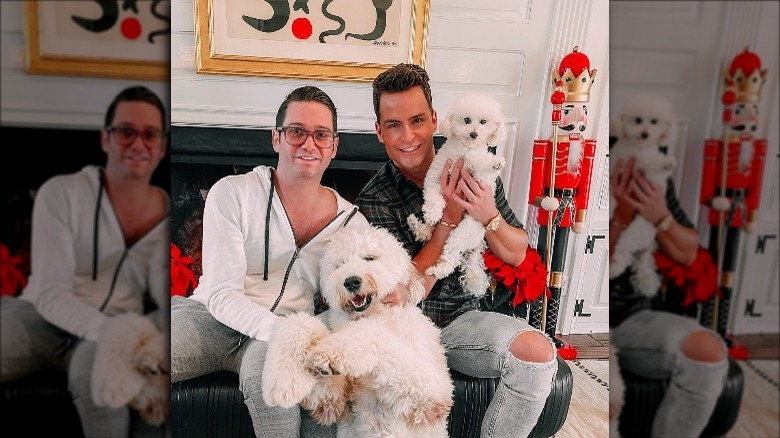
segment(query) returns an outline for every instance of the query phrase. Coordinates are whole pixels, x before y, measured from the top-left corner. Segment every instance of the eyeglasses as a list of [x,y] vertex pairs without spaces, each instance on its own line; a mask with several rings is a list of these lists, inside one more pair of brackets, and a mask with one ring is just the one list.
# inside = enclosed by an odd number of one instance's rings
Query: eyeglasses
[[130,146],[136,139],[139,135],[144,143],[147,147],[158,147],[161,145],[164,134],[160,131],[155,129],[148,129],[141,131],[139,131],[129,126],[121,125],[117,126],[110,126],[105,128],[109,134],[114,134],[117,142],[122,146]]
[[283,133],[286,141],[288,143],[292,146],[298,147],[305,143],[308,137],[311,136],[316,146],[322,149],[328,149],[333,147],[333,144],[337,134],[328,130],[321,130],[309,131],[303,128],[295,126],[289,126],[277,128],[278,131]]

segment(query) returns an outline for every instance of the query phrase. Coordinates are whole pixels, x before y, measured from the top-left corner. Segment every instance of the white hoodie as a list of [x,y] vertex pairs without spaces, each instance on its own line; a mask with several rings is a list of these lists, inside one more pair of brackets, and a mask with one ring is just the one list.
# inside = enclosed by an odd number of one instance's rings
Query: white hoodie
[[[320,259],[324,246],[336,232],[344,226],[365,226],[369,224],[356,207],[333,191],[337,201],[337,217],[299,249],[296,245],[293,230],[278,194],[273,194],[269,227],[268,264],[267,281],[264,277],[266,220],[271,189],[271,167],[258,166],[246,174],[227,176],[216,182],[209,191],[204,208],[202,253],[203,273],[191,298],[203,303],[218,321],[248,336],[263,341],[268,340],[272,326],[280,316],[302,311],[314,313],[313,297],[319,286]],[[281,294],[281,298],[273,314],[270,310]]]
[[31,257],[31,277],[20,298],[32,303],[45,320],[76,336],[97,342],[107,316],[128,312],[143,313],[143,293],[148,290],[159,307],[157,326],[166,330],[169,317],[170,291],[169,269],[170,259],[168,215],[129,248],[125,246],[124,235],[118,219],[100,178],[102,168],[95,166],[86,166],[80,171],[71,174],[55,176],[45,182],[37,192],[33,210]]

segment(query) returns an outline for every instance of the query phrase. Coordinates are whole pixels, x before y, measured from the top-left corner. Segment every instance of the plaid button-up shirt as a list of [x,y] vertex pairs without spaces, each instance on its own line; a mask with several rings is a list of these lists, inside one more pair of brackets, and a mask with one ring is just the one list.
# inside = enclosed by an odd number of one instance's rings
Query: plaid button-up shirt
[[[377,172],[361,191],[355,203],[371,224],[385,228],[395,235],[413,257],[422,249],[425,243],[416,241],[412,232],[407,223],[408,216],[413,213],[422,220],[423,192],[421,188],[406,178],[390,160]],[[422,306],[423,313],[440,327],[445,327],[460,314],[479,308],[479,298],[465,292],[459,282],[460,270],[456,269],[451,275],[436,282]],[[508,205],[500,177],[497,181],[495,193],[496,206],[506,223],[522,229],[522,224]]]

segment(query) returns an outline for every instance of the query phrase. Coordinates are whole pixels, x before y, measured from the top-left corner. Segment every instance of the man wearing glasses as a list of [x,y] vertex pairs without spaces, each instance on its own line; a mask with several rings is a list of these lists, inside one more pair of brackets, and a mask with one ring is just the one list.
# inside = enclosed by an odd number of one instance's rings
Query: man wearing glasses
[[261,392],[263,368],[270,333],[276,321],[283,316],[302,311],[314,314],[319,281],[319,262],[323,249],[333,234],[344,227],[366,226],[367,222],[354,205],[344,199],[335,191],[320,184],[324,172],[337,153],[338,145],[336,108],[329,96],[317,87],[306,86],[293,90],[279,107],[272,136],[273,149],[279,154],[277,167],[258,166],[245,174],[227,176],[216,182],[208,192],[203,217],[202,276],[198,286],[190,297],[173,296],[171,307],[171,377],[174,382],[189,379],[220,370],[238,372],[240,385],[257,436],[335,436],[335,428],[320,426],[298,408],[287,409],[265,405]]
[[[2,328],[0,344],[1,369],[0,376],[3,382],[24,377],[47,368],[60,368],[68,373],[68,388],[72,393],[85,437],[127,436],[130,431],[130,406],[138,410],[145,421],[158,426],[166,420],[168,395],[160,390],[155,396],[158,409],[150,416],[138,403],[137,394],[126,394],[126,400],[109,400],[96,375],[109,376],[108,386],[129,376],[122,371],[142,374],[126,362],[140,362],[153,356],[157,359],[154,372],[164,377],[168,366],[167,323],[169,312],[168,246],[169,234],[169,198],[164,190],[151,184],[152,175],[165,154],[167,144],[166,111],[159,97],[145,87],[138,86],[125,89],[114,98],[107,111],[100,144],[108,156],[105,166],[88,165],[78,172],[53,177],[42,185],[36,195],[32,218],[31,273],[28,284],[18,298],[4,296],[0,302]],[[111,336],[124,330],[128,359],[118,359],[107,371],[98,358],[106,348],[122,348],[121,340]],[[159,349],[142,353],[133,348],[140,342],[140,332],[127,330],[130,319],[148,328]],[[147,292],[155,302],[157,310],[144,315],[144,297]]]

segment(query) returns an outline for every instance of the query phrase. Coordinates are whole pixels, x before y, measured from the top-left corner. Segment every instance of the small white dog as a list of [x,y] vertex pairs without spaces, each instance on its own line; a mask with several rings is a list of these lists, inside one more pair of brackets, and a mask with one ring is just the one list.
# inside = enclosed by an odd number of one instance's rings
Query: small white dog
[[[496,180],[505,164],[504,158],[490,153],[487,147],[498,145],[504,138],[505,118],[498,101],[486,95],[472,94],[461,97],[455,102],[443,120],[440,131],[447,139],[438,151],[425,177],[423,189],[424,202],[422,221],[413,214],[406,219],[417,241],[429,241],[433,228],[441,219],[445,205],[440,179],[446,160],[451,159],[453,163],[460,158],[464,158],[464,169],[470,171],[473,177],[495,190]],[[482,254],[485,248],[485,227],[478,221],[467,214],[450,234],[438,262],[427,269],[425,273],[440,279],[449,275],[459,266],[462,271],[460,281],[465,290],[475,295],[483,294],[489,285]]]
[[[338,423],[338,437],[447,437],[446,420],[452,405],[453,389],[439,330],[415,305],[421,301],[424,293],[422,278],[413,266],[409,254],[392,234],[383,229],[367,226],[365,228],[345,229],[333,238],[326,249],[321,264],[321,289],[331,309],[327,314],[331,332],[320,319],[304,313],[291,315],[277,322],[271,335],[263,376],[263,397],[268,406],[292,407],[299,403],[321,424]],[[387,306],[380,302],[399,285],[407,285],[410,302],[403,306]]]
[[[676,140],[676,129],[674,113],[671,104],[666,100],[655,95],[639,95],[626,102],[613,124],[612,129],[618,139],[610,150],[610,167],[615,170],[618,159],[622,160],[624,164],[632,157],[636,158],[635,168],[641,172],[648,180],[661,186],[665,193],[667,182],[676,164],[675,158],[661,153],[658,146],[671,146]],[[649,296],[655,295],[660,285],[660,280],[657,274],[653,254],[657,246],[655,239],[656,231],[655,226],[640,215],[636,215],[634,219],[622,233],[610,256],[609,279],[616,278],[628,268],[633,268],[632,283],[638,290]],[[610,219],[613,215],[616,203],[611,196],[610,209]]]
[[160,426],[168,419],[170,404],[169,336],[160,332],[148,318],[131,312],[111,317],[107,322],[97,344],[97,349],[93,366],[91,390],[94,403],[98,406],[108,406],[116,408],[126,405],[139,412],[142,419],[151,425]]

